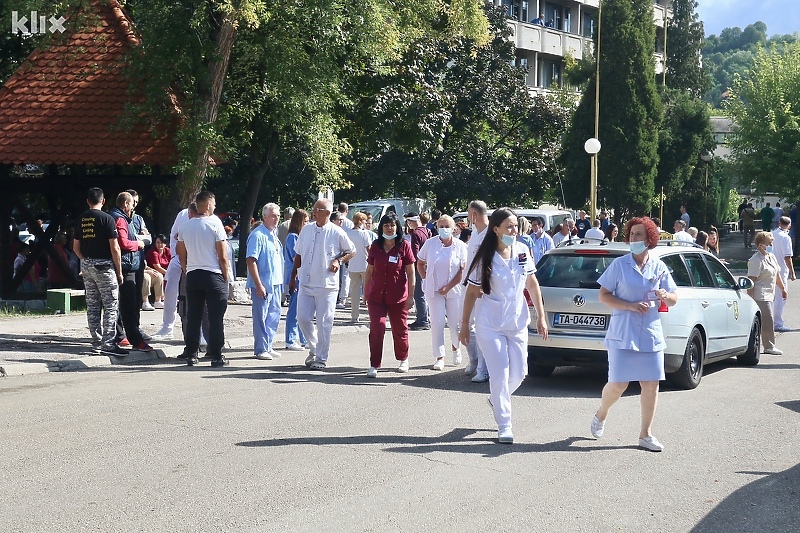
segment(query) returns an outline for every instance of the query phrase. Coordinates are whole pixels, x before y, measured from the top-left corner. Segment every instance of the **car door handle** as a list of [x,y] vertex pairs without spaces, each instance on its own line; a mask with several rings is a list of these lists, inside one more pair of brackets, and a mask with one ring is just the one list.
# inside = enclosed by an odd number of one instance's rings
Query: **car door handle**
[[733,306],[733,302],[731,301],[727,301],[726,303],[727,307],[731,307]]
[[707,308],[710,305],[708,301],[703,301],[702,300],[701,305],[703,308]]

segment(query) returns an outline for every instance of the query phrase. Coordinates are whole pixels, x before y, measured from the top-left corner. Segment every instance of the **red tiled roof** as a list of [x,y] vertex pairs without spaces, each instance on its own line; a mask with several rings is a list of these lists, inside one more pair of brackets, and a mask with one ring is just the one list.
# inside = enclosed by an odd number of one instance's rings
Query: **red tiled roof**
[[148,124],[138,123],[131,128],[121,127],[120,122],[130,97],[128,91],[130,83],[123,73],[124,54],[140,43],[132,30],[132,23],[116,0],[91,2],[94,16],[88,15],[84,29],[72,32],[68,29],[60,39],[56,37],[48,49],[36,50],[7,81],[0,90],[0,163],[5,164],[167,165],[177,161],[177,150],[170,133],[154,139]]

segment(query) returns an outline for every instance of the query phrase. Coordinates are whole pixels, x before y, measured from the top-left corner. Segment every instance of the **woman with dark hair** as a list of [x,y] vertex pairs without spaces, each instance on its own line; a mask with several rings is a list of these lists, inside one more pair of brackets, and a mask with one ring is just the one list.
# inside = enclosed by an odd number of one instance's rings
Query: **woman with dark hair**
[[636,217],[628,221],[625,230],[625,242],[630,244],[630,253],[614,260],[600,277],[599,301],[613,309],[604,344],[608,352],[608,382],[603,388],[600,407],[592,419],[590,430],[595,439],[602,437],[609,410],[626,390],[630,381],[639,381],[641,388],[641,423],[638,446],[651,451],[662,451],[664,446],[650,433],[656,407],[660,380],[665,379],[664,364],[664,349],[666,345],[659,315],[660,305],[674,306],[677,302],[676,285],[666,265],[659,259],[649,256],[648,250],[657,247],[660,236],[657,226],[647,217]]
[[[291,217],[283,253],[284,257],[284,283],[288,290],[290,280],[296,254],[295,247],[300,232],[309,220],[309,213],[302,209],[296,209]],[[298,325],[297,316],[297,302],[299,286],[299,276],[294,290],[290,291],[289,304],[286,315],[285,338],[286,349],[293,351],[302,351],[306,344],[306,338]]]
[[608,241],[612,242],[616,242],[618,238],[619,231],[617,225],[611,222],[607,227],[605,231],[605,237]]
[[407,372],[409,347],[407,318],[409,309],[414,303],[413,297],[415,286],[414,258],[410,242],[403,238],[396,214],[388,213],[380,219],[377,238],[370,247],[367,259],[367,267],[364,278],[364,299],[368,307],[370,322],[369,342],[370,346],[370,367],[366,376],[373,378],[377,377],[377,371],[381,366],[387,313],[391,324],[395,357],[400,363],[397,372]]
[[536,270],[528,246],[516,240],[518,230],[517,217],[510,208],[500,208],[493,212],[484,238],[468,268],[467,275],[468,284],[464,302],[459,339],[464,345],[469,346],[470,334],[469,321],[474,307],[475,313],[475,332],[477,343],[485,358],[489,373],[490,393],[489,401],[498,427],[498,439],[500,443],[513,444],[511,412],[511,395],[522,383],[527,372],[527,355],[528,325],[530,317],[524,294],[526,287],[537,313],[537,331],[546,340],[548,336],[545,315],[540,289],[534,274]]
[[708,231],[708,236],[706,244],[709,251],[717,257],[719,257],[719,237],[717,228],[711,225]]

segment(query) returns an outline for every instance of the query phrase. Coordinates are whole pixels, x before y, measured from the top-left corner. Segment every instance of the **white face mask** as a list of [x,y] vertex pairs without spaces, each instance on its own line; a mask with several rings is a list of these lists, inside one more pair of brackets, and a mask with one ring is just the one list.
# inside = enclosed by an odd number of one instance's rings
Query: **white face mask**
[[438,234],[439,238],[443,241],[445,241],[449,240],[452,236],[452,228],[446,227],[442,227],[438,228]]

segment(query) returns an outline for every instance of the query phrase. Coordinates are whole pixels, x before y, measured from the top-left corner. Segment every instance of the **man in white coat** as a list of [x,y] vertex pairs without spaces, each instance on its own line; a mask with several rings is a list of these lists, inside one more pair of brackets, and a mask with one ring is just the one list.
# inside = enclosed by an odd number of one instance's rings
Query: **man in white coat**
[[[782,216],[778,222],[778,227],[772,232],[774,237],[773,248],[773,253],[778,260],[780,268],[779,274],[788,293],[788,280],[794,281],[796,278],[792,260],[793,256],[792,242],[789,234],[789,230],[791,226],[791,219],[786,216]],[[773,304],[774,332],[786,332],[791,330],[784,325],[783,313],[785,302],[783,298],[776,294]]]

